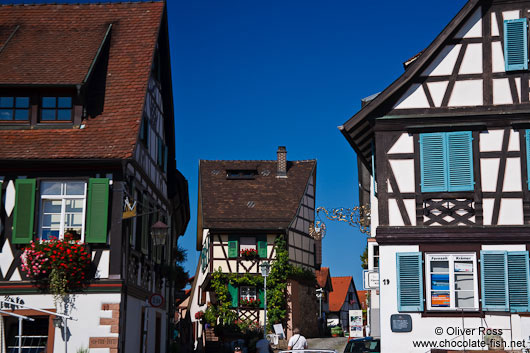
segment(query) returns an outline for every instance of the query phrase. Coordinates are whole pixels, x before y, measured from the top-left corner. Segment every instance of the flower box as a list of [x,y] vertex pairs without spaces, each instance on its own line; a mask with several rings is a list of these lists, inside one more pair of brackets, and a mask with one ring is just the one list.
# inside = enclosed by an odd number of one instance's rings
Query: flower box
[[258,297],[257,299],[251,298],[248,299],[244,298],[240,298],[240,306],[245,307],[259,307],[261,303],[261,301]]
[[245,250],[241,250],[240,254],[243,259],[248,260],[253,260],[258,258],[259,257],[258,253],[256,249],[243,249]]

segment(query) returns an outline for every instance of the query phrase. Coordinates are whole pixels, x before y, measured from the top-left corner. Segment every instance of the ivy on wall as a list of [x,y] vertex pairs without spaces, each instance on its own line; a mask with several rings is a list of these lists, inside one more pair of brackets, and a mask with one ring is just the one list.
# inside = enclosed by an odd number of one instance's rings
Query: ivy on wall
[[[312,271],[295,266],[289,263],[289,256],[286,242],[283,236],[278,236],[275,241],[275,246],[276,258],[272,261],[270,272],[267,278],[267,321],[269,330],[273,324],[281,323],[285,325],[287,318],[287,283],[288,279],[292,279],[310,284],[316,284],[316,278]],[[220,268],[212,274],[211,285],[213,290],[216,294],[217,300],[216,304],[209,305],[205,313],[206,322],[212,325],[221,325],[225,326],[232,325],[237,318],[237,314],[231,306],[232,299],[228,289],[228,283],[236,287],[243,286],[251,286],[255,287],[259,290],[263,290],[263,276],[252,274],[223,273]]]

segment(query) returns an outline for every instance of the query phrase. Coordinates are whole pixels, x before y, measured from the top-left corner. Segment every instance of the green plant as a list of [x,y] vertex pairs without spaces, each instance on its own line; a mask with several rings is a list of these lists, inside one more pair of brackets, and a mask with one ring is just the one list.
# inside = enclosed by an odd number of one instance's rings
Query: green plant
[[81,347],[77,349],[76,353],[89,353],[89,348]]
[[217,323],[218,311],[217,313],[216,307],[210,303],[209,302],[206,311],[205,309],[204,318],[205,322],[212,326],[215,326]]
[[331,334],[334,335],[338,335],[340,336],[344,334],[343,330],[340,326],[336,326],[332,328],[331,329]]

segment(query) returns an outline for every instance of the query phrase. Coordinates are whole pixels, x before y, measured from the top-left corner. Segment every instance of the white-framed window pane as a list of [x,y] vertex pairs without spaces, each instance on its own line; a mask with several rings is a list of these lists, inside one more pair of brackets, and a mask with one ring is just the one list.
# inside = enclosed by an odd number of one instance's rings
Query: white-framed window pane
[[[86,203],[86,183],[78,181],[69,181],[65,182],[57,181],[43,181],[40,188],[41,194],[41,199],[39,235],[44,240],[48,240],[52,236],[56,238],[61,238],[67,232],[73,233],[75,239],[83,239],[82,235],[84,230],[84,218]],[[71,197],[66,197],[67,193]]]
[[447,261],[431,261],[431,272],[439,272],[448,273],[449,271],[449,262]]
[[85,183],[83,182],[67,182],[66,185],[66,195],[84,195],[85,193]]
[[43,200],[42,205],[43,203],[43,212],[45,215],[48,214],[61,214],[62,201],[60,200]]
[[434,291],[433,291],[431,295],[431,303],[432,307],[450,307],[450,292]]
[[455,294],[455,301],[456,307],[461,308],[473,308],[474,306],[474,292],[472,291],[457,291]]
[[473,287],[474,282],[473,278],[473,274],[455,274],[455,290],[471,290],[472,292],[474,285]]
[[41,196],[42,195],[61,195],[61,182],[41,182],[40,189]]

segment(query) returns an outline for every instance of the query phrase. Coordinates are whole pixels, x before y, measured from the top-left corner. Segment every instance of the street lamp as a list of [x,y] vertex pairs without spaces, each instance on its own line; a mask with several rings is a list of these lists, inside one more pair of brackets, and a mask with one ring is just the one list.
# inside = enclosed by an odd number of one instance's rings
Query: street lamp
[[266,329],[267,321],[267,294],[266,290],[267,286],[266,287],[267,279],[268,274],[269,276],[270,269],[270,265],[268,261],[265,261],[260,264],[261,275],[264,277],[264,337],[266,340],[267,328]]
[[166,224],[161,221],[157,221],[156,223],[152,225],[151,230],[151,235],[153,239],[154,245],[163,245],[166,243],[166,239],[168,236],[168,232],[169,228]]

